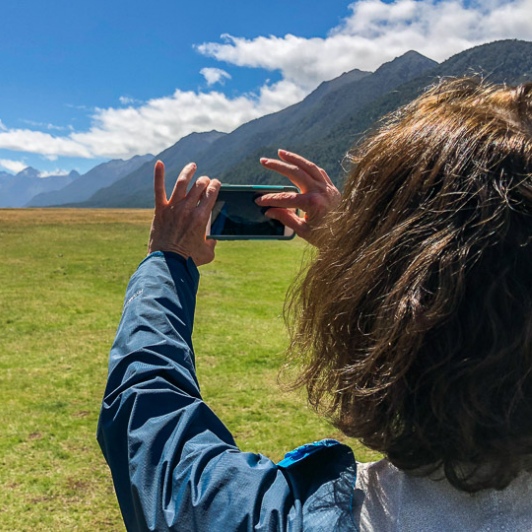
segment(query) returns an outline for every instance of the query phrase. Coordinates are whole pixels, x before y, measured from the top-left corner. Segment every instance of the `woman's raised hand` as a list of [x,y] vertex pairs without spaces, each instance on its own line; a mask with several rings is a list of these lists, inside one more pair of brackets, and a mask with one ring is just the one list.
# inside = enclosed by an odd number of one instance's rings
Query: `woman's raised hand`
[[[295,185],[300,189],[301,193],[289,192],[266,194],[255,200],[259,206],[270,207],[266,212],[267,216],[280,222],[294,230],[296,234],[312,244],[316,245],[318,238],[316,231],[326,214],[332,209],[337,206],[341,198],[340,193],[324,170],[302,156],[283,150],[278,150],[279,159],[261,158],[260,162],[266,168],[277,172],[288,178]],[[299,209],[305,213],[303,219],[292,209]]]
[[209,263],[214,259],[214,250],[216,240],[206,240],[206,227],[220,188],[220,182],[204,176],[197,179],[187,193],[187,188],[193,177],[196,167],[194,163],[187,164],[180,173],[176,181],[171,197],[167,199],[165,188],[165,170],[163,162],[159,161],[155,164],[154,175],[155,211],[150,234],[148,252],[159,251],[169,251],[177,253],[186,258],[191,257],[197,266]]

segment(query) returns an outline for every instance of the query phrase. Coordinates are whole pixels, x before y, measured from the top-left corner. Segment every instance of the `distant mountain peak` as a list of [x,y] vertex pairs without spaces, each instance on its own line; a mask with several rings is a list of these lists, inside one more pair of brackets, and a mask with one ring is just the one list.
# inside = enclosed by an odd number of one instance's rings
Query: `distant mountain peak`
[[[150,153],[146,153],[148,154],[140,155],[135,155],[130,159],[128,160],[133,161],[137,161],[141,159],[147,160],[155,158],[154,157],[154,155]],[[121,159],[122,161],[124,160],[122,159]]]
[[427,59],[426,56],[425,56],[418,52],[414,50],[410,50],[398,57],[407,58],[423,58]]
[[39,177],[41,173],[40,171],[32,167],[29,166],[24,169],[16,174],[17,179],[18,178],[30,178]]
[[216,138],[227,135],[227,133],[221,132],[213,129],[213,130],[205,132],[193,132],[181,138],[183,139],[180,140],[186,140],[186,139],[190,140],[195,139],[203,139]]
[[411,50],[397,57],[392,60],[381,65],[375,72],[375,74],[380,75],[384,73],[389,76],[394,71],[400,72],[404,71],[406,65],[415,65],[417,66],[422,65],[423,70],[432,67],[436,67],[439,63],[415,51]]

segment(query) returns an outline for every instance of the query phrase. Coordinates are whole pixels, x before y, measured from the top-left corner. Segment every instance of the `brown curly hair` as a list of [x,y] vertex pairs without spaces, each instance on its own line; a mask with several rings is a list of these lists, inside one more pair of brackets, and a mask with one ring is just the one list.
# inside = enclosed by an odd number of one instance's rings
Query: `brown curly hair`
[[532,83],[515,87],[489,86],[472,78],[441,82],[409,105],[385,119],[377,131],[350,154],[353,164],[340,205],[326,220],[323,239],[311,263],[289,300],[288,311],[292,321],[290,353],[304,359],[305,366],[298,383],[307,387],[310,404],[330,417],[344,433],[383,453],[399,469],[427,475],[439,468],[455,488],[471,492],[487,488],[504,489],[520,471],[532,469]]

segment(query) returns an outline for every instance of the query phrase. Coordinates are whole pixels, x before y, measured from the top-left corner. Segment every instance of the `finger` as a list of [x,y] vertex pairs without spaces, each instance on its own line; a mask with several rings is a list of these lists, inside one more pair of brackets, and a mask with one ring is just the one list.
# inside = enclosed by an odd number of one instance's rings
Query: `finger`
[[192,207],[196,207],[198,204],[202,195],[209,184],[210,180],[207,176],[202,176],[196,180],[189,191],[186,197],[188,202]]
[[307,204],[303,194],[288,192],[282,193],[272,193],[259,196],[255,201],[258,205],[266,207],[295,208],[298,209],[303,209]]
[[264,214],[269,218],[274,219],[293,230],[299,236],[306,239],[310,232],[310,228],[303,218],[300,218],[294,211],[278,208],[271,208]]
[[330,178],[327,173],[323,168],[319,168],[320,172],[321,173],[324,180],[327,184],[335,188],[337,188],[336,187]]
[[204,191],[202,196],[201,196],[198,208],[202,211],[202,214],[206,213],[210,214],[213,208],[219,193],[221,182],[216,179],[212,179]]
[[316,185],[316,181],[309,174],[297,166],[277,159],[261,158],[260,163],[266,168],[276,172],[286,177],[304,193],[306,192]]
[[165,188],[165,167],[163,162],[159,160],[156,163],[154,169],[154,185],[155,205],[157,206],[166,204],[167,200]]
[[180,201],[186,197],[188,185],[190,182],[195,172],[197,167],[195,163],[189,163],[183,168],[178,177],[174,186],[174,188],[169,201],[172,202]]
[[310,175],[314,179],[320,182],[324,179],[329,183],[331,183],[330,179],[326,172],[321,168],[311,161],[305,158],[298,154],[281,149],[277,151],[280,159],[284,161],[294,165],[302,169]]
[[[319,212],[326,209],[326,203],[322,194],[309,192],[301,194],[291,193],[266,194],[256,199],[256,203],[261,206],[270,207],[277,207],[287,209],[299,209],[305,212]],[[293,199],[288,196],[293,195]]]
[[300,188],[303,193],[316,189],[316,187],[323,188],[324,185],[335,187],[326,172],[313,163],[299,155],[283,150],[279,150],[279,155],[281,159],[260,158],[260,162],[265,168],[275,171],[288,178],[293,183]]

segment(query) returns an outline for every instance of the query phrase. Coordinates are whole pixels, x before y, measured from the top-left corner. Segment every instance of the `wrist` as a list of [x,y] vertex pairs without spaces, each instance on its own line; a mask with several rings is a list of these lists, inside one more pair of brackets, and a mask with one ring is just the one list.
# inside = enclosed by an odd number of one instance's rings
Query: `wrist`
[[185,259],[188,259],[191,255],[186,249],[178,245],[161,245],[153,244],[151,241],[148,246],[148,255],[155,252],[169,253],[173,253],[179,255]]

